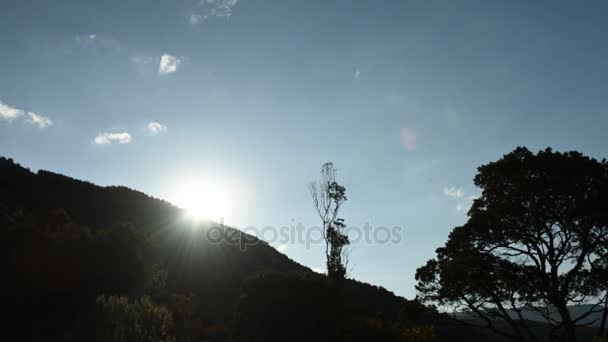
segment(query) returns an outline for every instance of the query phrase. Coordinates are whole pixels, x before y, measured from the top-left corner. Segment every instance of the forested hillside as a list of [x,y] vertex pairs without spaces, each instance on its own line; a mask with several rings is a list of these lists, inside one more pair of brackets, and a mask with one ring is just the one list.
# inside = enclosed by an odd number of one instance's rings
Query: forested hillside
[[[32,172],[9,159],[1,158],[0,163],[0,205],[2,264],[7,281],[3,282],[9,302],[3,307],[10,315],[10,327],[23,336],[71,340],[104,338],[102,331],[115,331],[120,324],[130,324],[128,319],[112,317],[125,312],[155,308],[167,308],[171,318],[166,330],[155,334],[179,340],[254,340],[272,330],[277,338],[304,336],[301,330],[295,331],[292,327],[313,325],[305,329],[313,336],[320,334],[350,334],[339,329],[364,329],[399,336],[392,328],[403,316],[403,309],[409,302],[382,288],[351,280],[347,281],[343,297],[335,298],[324,277],[295,262],[265,243],[232,228],[220,228],[223,235],[247,240],[246,250],[236,243],[210,241],[209,229],[219,227],[212,222],[194,223],[185,217],[183,211],[166,202],[124,187],[103,187],[47,171]],[[322,326],[322,314],[343,317],[338,326]],[[153,330],[163,325],[152,320]],[[130,339],[128,332],[123,331],[125,341]],[[341,307],[342,313],[329,312]]]

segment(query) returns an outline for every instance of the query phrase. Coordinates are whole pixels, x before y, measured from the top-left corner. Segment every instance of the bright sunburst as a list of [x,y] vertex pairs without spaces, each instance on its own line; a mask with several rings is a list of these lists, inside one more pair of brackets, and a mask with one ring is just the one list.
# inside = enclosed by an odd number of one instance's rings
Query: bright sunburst
[[208,181],[195,181],[193,182],[185,183],[176,190],[174,203],[178,206],[187,210],[189,216],[196,220],[207,219],[219,222],[220,218],[224,218],[229,214],[230,208],[230,201],[228,200],[226,191],[216,184]]

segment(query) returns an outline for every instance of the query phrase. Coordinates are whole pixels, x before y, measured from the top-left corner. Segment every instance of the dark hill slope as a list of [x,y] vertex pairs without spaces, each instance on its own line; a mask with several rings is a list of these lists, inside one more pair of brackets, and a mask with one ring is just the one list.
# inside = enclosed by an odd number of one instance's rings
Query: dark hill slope
[[8,205],[17,206],[37,211],[62,208],[78,223],[94,229],[105,228],[109,225],[119,222],[129,222],[139,227],[149,230],[158,229],[164,227],[182,215],[182,211],[165,201],[150,197],[143,193],[123,187],[117,186],[105,187],[97,186],[89,182],[78,180],[59,174],[42,170],[35,173],[15,163],[11,159],[0,158],[0,200]]
[[[12,281],[4,283],[5,291],[12,291],[14,310],[28,316],[26,308],[36,307],[39,312],[33,325],[40,329],[52,327],[51,331],[66,332],[62,329],[75,323],[92,304],[96,295],[103,293],[114,293],[136,296],[153,291],[160,293],[180,293],[194,296],[202,309],[200,315],[226,321],[232,317],[245,281],[264,272],[311,273],[310,269],[295,262],[266,243],[230,227],[218,227],[210,221],[193,228],[192,222],[184,219],[184,212],[169,203],[124,187],[104,187],[47,171],[32,172],[9,159],[0,157],[0,213],[2,254],[2,266]],[[352,280],[346,283],[346,297],[362,315],[395,320],[405,300],[382,288]],[[219,242],[209,240],[211,228],[232,239]],[[153,282],[158,274],[164,275],[160,285]],[[24,306],[20,302],[25,296],[30,306]],[[239,240],[247,240],[247,249],[240,245]]]

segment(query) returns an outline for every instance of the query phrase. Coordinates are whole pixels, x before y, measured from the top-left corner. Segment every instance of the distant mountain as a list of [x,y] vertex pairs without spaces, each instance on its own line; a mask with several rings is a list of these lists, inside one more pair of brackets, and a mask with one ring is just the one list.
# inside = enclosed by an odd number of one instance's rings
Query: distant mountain
[[[586,325],[592,327],[599,327],[601,322],[602,316],[602,312],[594,312],[583,318],[578,322],[581,325]],[[589,304],[587,305],[579,305],[569,306],[570,315],[575,319],[584,315],[588,313],[592,309],[593,305]],[[522,312],[523,317],[527,320],[538,322],[546,322],[546,319],[537,311],[530,309],[524,310]],[[550,317],[556,321],[560,322],[560,316],[556,309],[551,309],[550,312],[551,312]],[[512,312],[512,318],[517,318],[516,312]],[[596,306],[595,310],[599,309]]]
[[[550,327],[547,323],[545,318],[537,311],[531,308],[522,310],[522,317],[526,320],[528,325],[541,341],[547,339],[550,333]],[[602,316],[601,312],[589,314],[578,322],[582,327],[577,328],[577,335],[580,341],[591,341],[598,331],[601,322]],[[578,318],[585,314],[591,309],[592,305],[575,305],[569,307],[570,314],[574,318]],[[464,320],[468,320],[472,322],[476,322],[477,316],[469,312],[460,312],[453,315],[453,317]],[[510,330],[509,326],[506,322],[498,320],[494,323],[497,328],[507,331]],[[556,322],[560,322],[560,316],[556,310],[552,310],[550,316]],[[519,317],[514,310],[508,310],[511,318],[519,321]],[[505,339],[486,331],[488,338],[492,335],[492,339],[501,341]],[[486,322],[480,321],[476,324],[482,325]]]

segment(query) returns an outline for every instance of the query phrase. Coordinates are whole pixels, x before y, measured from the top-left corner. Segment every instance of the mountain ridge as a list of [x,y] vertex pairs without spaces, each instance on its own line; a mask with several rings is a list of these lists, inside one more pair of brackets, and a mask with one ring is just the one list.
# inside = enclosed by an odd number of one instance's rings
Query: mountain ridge
[[[183,219],[185,211],[164,200],[155,198],[124,186],[103,186],[45,170],[34,172],[8,158],[0,157],[0,214],[4,214],[4,220],[10,222],[10,217],[26,216],[36,223],[27,231],[37,231],[36,226],[49,226],[50,222],[61,221],[60,228],[52,227],[48,229],[61,230],[68,226],[73,230],[90,231],[93,236],[104,235],[106,231],[125,226],[144,235],[147,242],[153,246],[154,262],[168,270],[167,286],[183,293],[195,293],[201,300],[216,304],[218,312],[228,316],[239,300],[241,286],[246,280],[266,272],[295,272],[314,273],[311,269],[298,263],[265,242],[242,232],[236,228],[221,226],[226,236],[241,234],[249,241],[246,252],[239,247],[225,243],[214,244],[203,234],[206,229],[192,229],[189,222]],[[347,291],[360,300],[365,310],[395,320],[406,300],[383,288],[354,280],[349,280],[346,285]],[[212,222],[202,223],[203,228],[209,228]],[[103,256],[110,251],[99,250]]]

